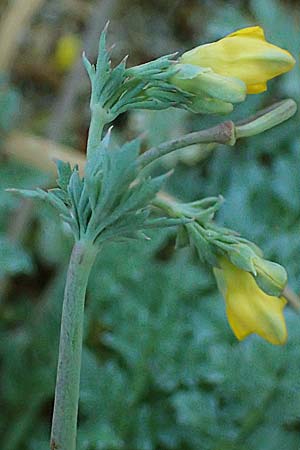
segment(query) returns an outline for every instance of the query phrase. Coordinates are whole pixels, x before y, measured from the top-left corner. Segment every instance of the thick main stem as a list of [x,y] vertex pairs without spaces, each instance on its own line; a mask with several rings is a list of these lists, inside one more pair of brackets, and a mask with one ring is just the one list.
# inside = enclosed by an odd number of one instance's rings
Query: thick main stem
[[75,450],[76,446],[76,436],[79,390],[82,346],[84,307],[86,289],[89,275],[97,253],[90,243],[83,241],[78,241],[74,246],[71,257],[67,276],[62,313],[60,341],[54,406],[51,435],[51,442],[50,446],[51,450]]

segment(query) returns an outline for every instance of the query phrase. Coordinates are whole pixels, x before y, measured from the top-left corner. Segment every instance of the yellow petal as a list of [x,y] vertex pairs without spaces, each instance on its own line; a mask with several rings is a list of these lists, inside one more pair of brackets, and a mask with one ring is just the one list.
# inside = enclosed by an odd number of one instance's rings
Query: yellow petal
[[244,36],[252,38],[264,40],[265,42],[265,37],[264,30],[259,26],[252,26],[254,27],[249,27],[238,30],[226,36],[227,37]]
[[268,84],[265,83],[251,84],[247,86],[247,93],[250,94],[256,94],[261,93],[267,90],[267,85]]
[[266,82],[271,79],[292,69],[296,61],[289,52],[266,41],[264,35],[263,30],[259,27],[250,27],[235,32],[216,42],[200,46],[183,54],[180,61],[185,64],[193,64],[202,67],[210,67],[214,72],[224,76],[237,78],[243,81],[247,86],[248,93],[259,93],[266,89]]
[[228,306],[226,309],[227,318],[230,326],[236,337],[240,340],[242,340],[246,338],[251,332],[248,327],[247,324],[243,324],[239,317],[235,314],[234,310],[231,310]]
[[285,299],[272,296],[265,294],[257,285],[251,274],[240,269],[224,258],[220,258],[220,268],[216,270],[222,273],[222,289],[225,295],[226,310],[230,326],[238,339],[243,339],[250,334],[255,333],[274,345],[281,345],[285,343],[287,338],[287,331],[283,313],[283,309],[286,303]]

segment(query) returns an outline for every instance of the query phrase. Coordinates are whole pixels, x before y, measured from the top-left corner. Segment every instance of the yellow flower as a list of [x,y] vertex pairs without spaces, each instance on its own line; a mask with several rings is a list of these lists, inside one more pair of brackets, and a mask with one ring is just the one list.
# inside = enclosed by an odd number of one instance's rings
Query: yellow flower
[[264,32],[261,27],[256,26],[239,30],[218,41],[197,47],[183,54],[179,61],[184,64],[191,64],[202,67],[209,67],[216,73],[228,77],[235,77],[246,83],[248,94],[254,94],[265,91],[267,88],[266,82],[275,77],[291,70],[295,63],[293,56],[287,51],[270,43],[265,40]]
[[219,288],[225,299],[227,316],[229,323],[234,333],[240,341],[252,333],[256,333],[264,339],[275,345],[281,345],[285,343],[287,339],[287,331],[283,313],[283,309],[286,303],[285,299],[281,297],[277,297],[268,295],[259,288],[251,274],[237,267],[225,258],[223,257],[218,259],[220,267],[214,269]]

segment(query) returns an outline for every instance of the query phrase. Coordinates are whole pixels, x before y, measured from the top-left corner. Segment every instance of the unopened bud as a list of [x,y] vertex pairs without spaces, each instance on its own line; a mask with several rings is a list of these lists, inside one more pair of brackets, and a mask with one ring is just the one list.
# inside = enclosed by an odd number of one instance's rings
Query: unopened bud
[[296,113],[297,109],[297,105],[295,101],[291,99],[287,99],[280,102],[274,104],[268,108],[262,110],[257,114],[251,117],[246,120],[237,123],[235,129],[237,139],[239,138],[251,136],[261,133],[289,119]]
[[276,263],[258,257],[253,260],[254,266],[256,270],[257,274],[255,278],[257,283],[262,290],[266,293],[273,296],[280,296],[287,282],[287,274],[285,269],[280,265]]

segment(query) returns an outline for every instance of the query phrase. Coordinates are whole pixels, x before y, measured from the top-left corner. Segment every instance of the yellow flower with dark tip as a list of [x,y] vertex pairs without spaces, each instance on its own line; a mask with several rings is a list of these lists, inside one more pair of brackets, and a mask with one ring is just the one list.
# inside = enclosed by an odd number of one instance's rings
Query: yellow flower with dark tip
[[287,339],[287,331],[283,311],[286,301],[283,297],[278,297],[269,295],[259,288],[251,274],[237,267],[224,257],[219,258],[219,268],[214,269],[219,288],[224,297],[226,305],[226,311],[229,324],[237,338],[241,340],[253,333],[257,334],[264,339],[275,345],[281,345],[285,343]]
[[240,79],[246,84],[248,94],[254,94],[262,92],[267,89],[267,81],[292,69],[295,63],[293,56],[287,51],[266,41],[263,29],[257,26],[242,29],[230,34],[218,41],[197,47],[183,54],[179,61],[184,64],[191,64],[202,67],[209,67],[217,74],[228,77],[234,77]]

